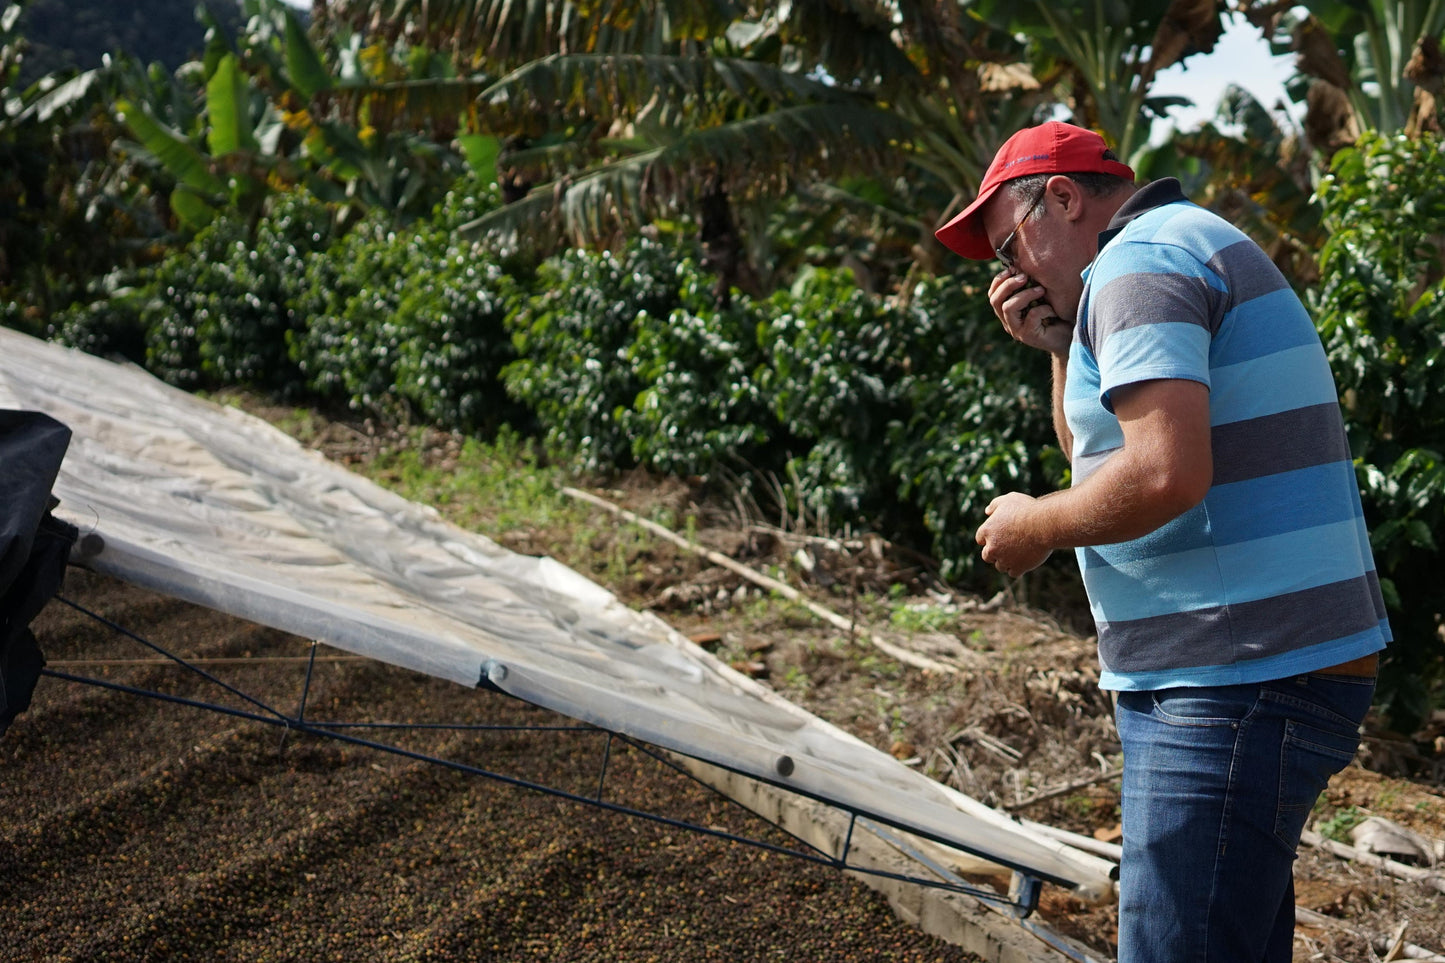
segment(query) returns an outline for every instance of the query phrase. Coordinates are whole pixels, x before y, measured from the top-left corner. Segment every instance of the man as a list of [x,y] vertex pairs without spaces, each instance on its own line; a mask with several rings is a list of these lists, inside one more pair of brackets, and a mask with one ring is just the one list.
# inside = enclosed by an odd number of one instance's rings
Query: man
[[1378,655],[1390,638],[1333,380],[1314,325],[1286,281],[1260,248],[1227,222],[1187,201],[1173,178],[1136,189],[1133,173],[1089,130],[1053,122],[1016,133],[997,153],[972,204],[936,232],[943,244],[967,258],[1002,262],[987,297],[1009,336],[1052,356],[1056,431],[1072,466],[1071,488],[1038,499],[1012,492],[994,499],[976,536],[984,560],[1014,578],[1040,565],[1054,549],[1075,548],[1097,626],[1103,688],[1118,691],[1116,720],[1124,753],[1119,961],[1289,961],[1293,953],[1293,858],[1306,817],[1329,778],[1351,760],[1373,692]]

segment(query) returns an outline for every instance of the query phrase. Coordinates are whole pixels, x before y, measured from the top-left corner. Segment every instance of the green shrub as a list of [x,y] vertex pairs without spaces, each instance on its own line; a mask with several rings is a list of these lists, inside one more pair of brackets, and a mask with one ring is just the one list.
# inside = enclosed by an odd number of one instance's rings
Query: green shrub
[[678,309],[661,321],[644,314],[637,319],[637,338],[627,353],[644,387],[637,395],[629,423],[632,427],[632,453],[639,463],[660,471],[682,474],[707,474],[721,464],[756,463],[773,432],[771,413],[762,402],[754,374],[756,322],[752,306],[737,298],[728,306],[715,311]]
[[121,288],[98,300],[74,304],[52,316],[46,335],[51,339],[101,357],[118,357],[144,365],[146,353],[146,330],[145,311],[149,294],[144,288]]
[[549,449],[564,454],[588,470],[624,468],[633,464],[634,405],[645,385],[630,356],[640,318],[667,318],[681,303],[678,279],[680,255],[657,242],[642,238],[633,240],[619,253],[570,250],[541,264],[530,293],[509,321],[518,359],[502,370],[507,391],[534,413]]
[[1445,223],[1445,144],[1437,134],[1415,140],[1369,133],[1353,148],[1337,153],[1319,192],[1330,237],[1319,254],[1323,279],[1309,299],[1339,387],[1374,550],[1395,636],[1381,679],[1382,705],[1405,730],[1428,711],[1445,671],[1445,651],[1441,645],[1441,616],[1445,611],[1445,582],[1439,578],[1439,549],[1435,534],[1445,522],[1445,286],[1442,281],[1441,225]]
[[487,430],[519,416],[502,387],[499,370],[514,357],[505,319],[514,306],[517,286],[507,272],[525,273],[525,267],[501,264],[494,256],[460,238],[455,229],[500,203],[494,191],[469,178],[460,181],[433,213],[433,218],[399,231],[381,213],[367,217],[328,250],[307,259],[304,286],[294,301],[298,320],[289,337],[289,353],[312,393],[396,420],[420,420],[446,428],[466,431]]
[[374,214],[361,221],[323,253],[306,260],[303,289],[296,305],[299,321],[288,337],[288,356],[302,374],[307,388],[321,398],[349,404],[353,409],[396,415],[394,388],[399,351],[406,334],[396,314],[409,278],[432,268],[439,254],[427,248],[431,236],[393,230],[385,214]]
[[763,400],[755,374],[761,359],[756,337],[763,310],[744,295],[736,295],[727,306],[716,306],[710,282],[692,260],[682,260],[677,267],[681,305],[663,319],[640,313],[626,357],[643,387],[636,397],[630,419],[633,455],[639,463],[660,471],[681,474],[709,474],[720,465],[759,464],[776,425]]
[[768,302],[773,314],[759,335],[767,361],[758,376],[759,386],[778,421],[789,434],[780,440],[792,448],[787,471],[793,487],[794,514],[812,515],[827,527],[825,520],[860,520],[884,508],[892,490],[886,446],[889,425],[902,416],[898,393],[905,376],[911,317],[857,287],[851,271],[806,268],[789,290],[776,292]]
[[228,272],[216,270],[216,263],[229,256],[236,245],[244,245],[242,228],[231,218],[218,218],[204,229],[187,245],[169,255],[150,271],[148,287],[153,295],[143,314],[146,333],[146,368],[169,383],[190,390],[206,386],[209,380],[204,373],[201,349],[202,327],[211,323],[212,293],[223,291],[234,296],[235,290]]
[[395,357],[396,393],[422,421],[450,429],[490,434],[502,425],[526,422],[525,410],[508,398],[500,371],[516,357],[506,323],[518,301],[529,270],[525,264],[500,260],[497,255],[460,237],[457,229],[501,205],[498,189],[475,175],[460,180],[439,204],[418,245],[416,260],[399,293],[396,323],[404,333]]
[[151,295],[145,309],[148,367],[167,381],[188,388],[229,384],[248,384],[286,396],[297,396],[303,379],[287,353],[287,337],[297,321],[294,305],[305,283],[310,256],[330,241],[330,213],[324,205],[304,193],[277,194],[269,213],[253,227],[236,214],[216,218],[184,248],[171,254],[152,271],[148,285]]
[[401,332],[395,359],[395,392],[424,422],[465,432],[488,431],[517,418],[500,379],[501,369],[515,357],[505,322],[514,302],[513,285],[502,269],[466,244],[450,243],[440,236],[441,257],[406,278],[399,293],[394,326]]
[[978,560],[973,534],[985,518],[984,509],[996,495],[1016,490],[1039,496],[1066,482],[1065,463],[1052,432],[1050,364],[1038,351],[1013,344],[1004,336],[982,292],[987,269],[969,265],[962,276],[926,280],[913,291],[913,308],[920,321],[911,352],[912,370],[901,387],[907,416],[891,427],[888,449],[901,496],[917,505],[948,577],[995,578]]

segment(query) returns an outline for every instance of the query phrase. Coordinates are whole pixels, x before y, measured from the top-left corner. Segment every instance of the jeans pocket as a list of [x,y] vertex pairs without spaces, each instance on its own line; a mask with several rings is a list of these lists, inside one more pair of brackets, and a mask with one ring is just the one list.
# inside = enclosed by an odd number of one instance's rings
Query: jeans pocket
[[1257,687],[1245,686],[1224,687],[1183,687],[1159,690],[1153,693],[1152,717],[1168,725],[1184,727],[1225,727],[1236,728],[1254,709],[1257,703]]
[[1292,849],[1296,848],[1306,820],[1320,794],[1325,788],[1330,778],[1348,765],[1358,749],[1359,732],[1344,727],[1324,728],[1293,720],[1286,722],[1281,747],[1279,795],[1275,826],[1275,837]]

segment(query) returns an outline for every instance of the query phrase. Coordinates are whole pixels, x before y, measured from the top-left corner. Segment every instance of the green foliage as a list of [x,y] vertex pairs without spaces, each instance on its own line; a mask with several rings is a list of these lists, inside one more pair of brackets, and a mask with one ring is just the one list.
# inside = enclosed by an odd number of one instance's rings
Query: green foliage
[[1010,0],[982,0],[973,7],[975,14],[1015,34],[1028,37],[1030,59],[1035,77],[1064,73],[1076,94],[1074,108],[1077,123],[1105,132],[1121,157],[1128,159],[1148,140],[1150,118],[1163,116],[1165,108],[1188,102],[1183,98],[1150,96],[1154,75],[1202,49],[1211,49],[1223,29],[1221,18],[1227,6],[1221,1],[1183,5],[1166,0]]
[[393,231],[385,217],[377,213],[356,224],[321,257],[309,259],[299,306],[306,322],[291,333],[289,354],[304,376],[307,387],[322,398],[348,403],[355,409],[385,412],[389,399],[402,332],[395,315],[408,276],[426,267],[426,256],[415,233]]
[[502,370],[508,392],[532,410],[551,449],[572,454],[581,466],[590,469],[624,467],[633,463],[632,436],[633,406],[644,386],[629,357],[641,318],[668,318],[680,304],[677,255],[659,243],[636,238],[617,254],[571,250],[546,262],[539,269],[533,292],[509,322],[519,359]]
[[1341,808],[1328,818],[1320,821],[1316,824],[1316,832],[1328,839],[1347,844],[1351,842],[1349,832],[1364,821],[1369,816],[1356,806],[1351,805]]
[[19,303],[8,300],[0,300],[0,326],[29,333],[34,333],[29,331],[30,326],[26,321],[24,309]]
[[289,333],[290,353],[311,391],[361,410],[466,431],[490,429],[521,414],[509,404],[498,373],[514,357],[505,323],[516,297],[515,266],[505,266],[492,255],[459,240],[451,228],[497,201],[473,180],[463,180],[434,212],[434,220],[409,230],[392,230],[383,215],[371,215],[324,254],[306,259],[303,285],[294,302],[298,322]]
[[145,319],[146,291],[123,287],[96,301],[75,303],[52,317],[48,332],[51,338],[94,355],[105,357],[117,357],[139,364],[144,364],[146,353],[146,324]]
[[724,307],[715,306],[706,281],[692,261],[684,260],[678,265],[681,305],[662,320],[643,314],[636,319],[635,338],[626,354],[644,388],[637,394],[629,421],[632,432],[632,454],[639,462],[661,471],[682,474],[706,474],[721,464],[744,462],[757,464],[774,430],[755,375],[760,361],[756,334],[760,321],[760,307],[740,296]]
[[15,28],[23,8],[6,2],[0,9],[0,298],[16,300],[44,315],[85,295],[93,281],[117,268],[150,259],[146,238],[155,236],[160,222],[112,150],[115,133],[101,105],[111,100],[121,69],[108,67],[69,77],[52,76],[25,87],[19,79],[28,44]]
[[970,266],[962,277],[925,281],[914,293],[914,308],[930,327],[916,354],[916,373],[904,386],[909,416],[892,427],[888,448],[901,495],[921,507],[925,526],[934,538],[934,549],[949,576],[983,575],[972,534],[984,519],[984,508],[998,495],[1014,489],[1041,495],[1063,481],[1064,459],[1053,438],[1048,364],[1034,352],[999,338],[995,319],[982,294],[988,268]]
[[326,207],[299,192],[280,196],[270,213],[251,231],[249,225],[235,216],[220,217],[200,232],[191,244],[168,257],[151,275],[152,300],[146,307],[149,368],[170,382],[190,388],[226,384],[247,384],[284,394],[293,393],[301,380],[287,353],[287,335],[298,322],[293,306],[305,281],[310,253],[324,248],[330,237],[330,216]]
[[891,489],[885,443],[889,425],[899,417],[898,389],[904,378],[913,318],[858,288],[850,271],[811,269],[803,271],[790,290],[775,293],[769,303],[772,315],[759,334],[768,363],[757,378],[779,424],[789,433],[782,440],[792,448],[788,471],[798,503],[794,514],[812,515],[827,529],[827,519],[845,520],[878,510]]
[[440,259],[404,280],[397,304],[396,325],[404,334],[397,348],[394,391],[424,423],[469,432],[494,427],[508,420],[509,404],[499,376],[503,366],[514,358],[505,323],[512,304],[512,282],[499,266],[463,245],[440,239]]
[[946,631],[958,623],[958,612],[952,605],[943,606],[926,603],[896,603],[890,606],[889,620],[892,625],[904,631],[912,633],[934,633]]
[[1339,152],[1320,190],[1329,237],[1320,254],[1323,281],[1310,299],[1341,394],[1378,568],[1396,637],[1381,680],[1384,705],[1406,727],[1428,709],[1428,686],[1441,681],[1440,615],[1445,612],[1445,584],[1438,578],[1440,548],[1435,535],[1445,521],[1445,271],[1439,226],[1445,222],[1445,154],[1438,134],[1411,141],[1402,137],[1367,134],[1355,148]]

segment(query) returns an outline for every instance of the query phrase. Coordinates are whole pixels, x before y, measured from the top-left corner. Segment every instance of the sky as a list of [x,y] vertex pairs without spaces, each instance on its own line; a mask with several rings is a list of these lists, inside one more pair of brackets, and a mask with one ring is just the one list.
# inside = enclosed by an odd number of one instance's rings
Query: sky
[[1273,108],[1277,102],[1283,102],[1297,119],[1303,112],[1302,106],[1290,103],[1284,89],[1284,82],[1293,72],[1293,55],[1272,56],[1267,43],[1256,28],[1237,16],[1231,16],[1226,22],[1226,29],[1214,51],[1206,55],[1197,55],[1159,74],[1152,89],[1155,94],[1187,96],[1196,103],[1195,108],[1170,110],[1170,121],[1156,125],[1155,140],[1163,135],[1170,123],[1181,131],[1191,130],[1213,117],[1226,87],[1232,83],[1247,90],[1266,108]]

